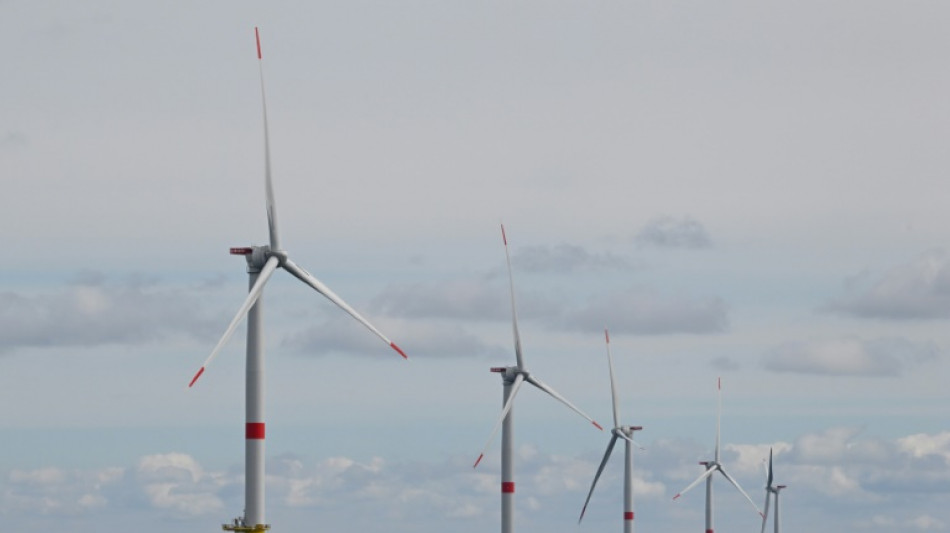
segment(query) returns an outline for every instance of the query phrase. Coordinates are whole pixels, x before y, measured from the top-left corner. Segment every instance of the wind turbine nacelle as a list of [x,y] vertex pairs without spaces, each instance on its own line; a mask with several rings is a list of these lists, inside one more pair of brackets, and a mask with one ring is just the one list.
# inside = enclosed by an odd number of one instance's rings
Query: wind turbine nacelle
[[244,255],[248,265],[248,272],[257,272],[263,267],[267,260],[272,255],[276,255],[270,251],[270,246],[255,246],[251,247],[234,247],[230,248],[230,255]]

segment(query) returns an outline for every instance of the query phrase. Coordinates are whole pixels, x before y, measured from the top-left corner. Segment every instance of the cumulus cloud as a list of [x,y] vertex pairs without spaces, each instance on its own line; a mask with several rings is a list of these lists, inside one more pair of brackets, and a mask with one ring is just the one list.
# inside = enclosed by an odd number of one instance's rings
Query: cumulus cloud
[[653,246],[663,248],[675,248],[698,249],[711,247],[712,242],[704,226],[698,221],[690,217],[677,218],[669,216],[660,216],[649,221],[637,234],[635,241],[641,245]]
[[557,325],[564,327],[587,329],[598,329],[607,324],[612,332],[640,334],[663,334],[680,333],[703,334],[724,332],[728,326],[728,312],[725,304],[719,297],[699,298],[663,295],[650,289],[632,288],[603,295],[578,309],[567,312]]
[[[835,427],[801,435],[792,442],[724,444],[722,458],[725,468],[758,501],[769,448],[774,450],[775,483],[788,485],[796,506],[807,507],[810,513],[842,530],[859,522],[841,515],[842,506],[867,505],[895,511],[879,515],[871,525],[882,529],[890,523],[892,530],[939,530],[950,518],[939,505],[950,493],[950,432],[910,435],[895,440],[866,436],[855,427]],[[338,455],[313,461],[289,453],[268,458],[268,507],[286,516],[292,509],[318,513],[327,524],[361,522],[367,509],[373,510],[366,526],[384,517],[396,530],[431,531],[461,517],[487,527],[497,519],[499,479],[497,450],[474,472],[468,456],[424,460],[396,461],[376,456],[363,460]],[[132,466],[72,471],[56,467],[10,470],[0,480],[0,510],[8,520],[23,515],[112,517],[125,512],[141,512],[146,520],[177,521],[225,515],[227,509],[240,508],[242,478],[238,472],[206,470],[194,457],[179,453],[145,455]],[[533,503],[518,507],[523,519],[545,524],[551,516],[575,518],[602,456],[602,447],[578,457],[547,453],[539,446],[521,443],[516,451],[518,493]],[[636,451],[634,488],[639,508],[657,523],[674,523],[681,529],[679,508],[702,509],[701,492],[684,497],[681,504],[672,505],[668,488],[681,489],[703,472],[696,460],[709,458],[712,447],[681,439],[659,439]],[[618,447],[600,481],[584,522],[612,519],[621,490],[622,454]],[[718,506],[748,509],[744,498],[724,488],[717,493]]]
[[846,293],[835,299],[825,306],[825,310],[863,318],[896,319],[933,319],[950,317],[950,252],[941,249],[928,251],[908,263],[894,268],[869,285],[858,282],[848,289]]
[[923,433],[910,435],[898,440],[898,445],[902,452],[906,453],[917,459],[932,457],[936,457],[940,458],[950,467],[950,431],[945,431],[940,433],[933,435]]
[[0,485],[0,512],[6,515],[29,513],[53,516],[71,516],[91,512],[109,505],[112,490],[121,483],[125,472],[124,468],[112,467],[88,471],[63,469],[51,466],[30,470],[13,469],[6,477],[5,486]]
[[899,376],[914,366],[937,357],[939,352],[933,343],[917,343],[899,338],[885,338],[870,340],[863,340],[855,338],[840,338],[804,342],[798,341],[786,343],[775,348],[763,358],[765,368],[772,371],[839,376],[865,376],[892,377]]
[[183,287],[162,286],[153,280],[135,278],[119,282],[113,282],[96,273],[85,273],[70,285],[55,291],[31,294],[12,292],[0,292],[0,353],[23,347],[68,346],[93,346],[107,344],[133,344],[159,340],[177,336],[207,337],[220,326],[216,321],[211,321],[201,315],[201,297]]
[[196,516],[224,511],[224,505],[218,494],[224,486],[235,483],[234,479],[218,473],[206,473],[193,457],[180,453],[168,453],[145,456],[138,463],[135,474],[140,490],[144,493],[152,507],[173,512],[177,516]]

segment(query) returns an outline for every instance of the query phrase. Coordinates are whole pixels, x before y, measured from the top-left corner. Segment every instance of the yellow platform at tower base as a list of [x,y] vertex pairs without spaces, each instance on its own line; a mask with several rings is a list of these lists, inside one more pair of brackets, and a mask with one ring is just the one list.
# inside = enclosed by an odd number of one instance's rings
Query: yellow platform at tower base
[[232,524],[223,524],[221,528],[225,531],[231,531],[245,533],[262,533],[270,529],[270,525],[266,524],[258,524],[253,526]]

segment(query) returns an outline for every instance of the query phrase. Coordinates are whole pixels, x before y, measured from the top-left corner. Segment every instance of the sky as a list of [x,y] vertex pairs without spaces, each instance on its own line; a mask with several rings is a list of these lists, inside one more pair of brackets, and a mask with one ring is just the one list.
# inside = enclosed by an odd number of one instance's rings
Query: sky
[[[324,282],[408,352],[408,362],[291,275],[277,271],[263,297],[267,351],[267,518],[276,532],[311,529],[429,533],[491,531],[499,526],[499,438],[477,470],[471,467],[501,411],[501,381],[489,368],[515,364],[501,222],[507,230],[526,368],[606,426],[612,419],[603,329],[609,326],[623,423],[643,426],[634,460],[637,531],[700,531],[704,526],[701,487],[672,502],[714,453],[718,378],[722,380],[723,464],[761,507],[767,454],[773,449],[785,531],[950,531],[950,362],[950,243],[942,177],[950,166],[950,71],[946,66],[950,4],[936,1],[664,2],[430,1],[130,3],[0,0],[0,46],[5,52],[0,87],[0,231],[6,252],[0,273],[0,516],[7,528],[23,531],[215,531],[243,510],[243,327],[192,390],[185,388],[246,296],[245,264],[227,248],[266,243],[262,124],[254,26],[262,35],[274,182],[282,242],[294,260]],[[622,462],[616,451],[580,526],[577,517],[609,437],[538,390],[523,389],[515,407],[516,529],[558,532],[620,529]],[[760,518],[739,493],[716,480],[716,527],[721,531],[758,531]]]

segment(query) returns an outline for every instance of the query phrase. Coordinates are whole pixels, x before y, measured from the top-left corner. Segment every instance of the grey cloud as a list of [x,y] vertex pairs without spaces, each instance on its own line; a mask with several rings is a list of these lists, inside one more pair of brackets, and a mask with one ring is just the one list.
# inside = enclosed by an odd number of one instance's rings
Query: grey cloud
[[764,357],[764,367],[770,371],[837,376],[862,376],[893,377],[901,375],[909,369],[923,362],[936,358],[939,354],[936,346],[931,343],[916,343],[900,338],[885,338],[870,340],[863,340],[855,338],[841,338],[802,342],[789,342],[777,347]]
[[950,317],[950,254],[945,250],[931,250],[919,256],[910,262],[892,269],[871,285],[867,287],[858,286],[849,287],[846,293],[833,300],[822,309],[829,311],[864,318],[897,319],[933,319]]
[[[287,336],[281,345],[300,354],[310,356],[318,356],[340,353],[378,357],[388,357],[392,352],[379,339],[349,317],[333,317],[323,324],[315,325]],[[459,325],[427,324],[404,322],[398,326],[400,336],[395,342],[411,357],[455,358],[460,357],[502,357],[510,351],[500,346],[485,343]]]
[[635,239],[636,243],[664,248],[677,248],[698,249],[711,247],[712,242],[704,226],[698,221],[690,217],[676,218],[669,216],[661,216],[651,220],[640,230]]
[[597,329],[606,326],[618,333],[651,334],[669,334],[682,333],[699,334],[720,333],[728,328],[728,309],[719,297],[695,298],[662,295],[652,290],[633,288],[603,295],[579,309],[567,313],[559,323],[564,327],[587,329]]
[[494,287],[484,282],[460,281],[420,283],[403,286],[390,286],[374,299],[372,303],[374,309],[381,313],[393,316],[417,318],[447,318],[477,320],[503,320],[508,314],[507,294],[499,287]]
[[537,273],[541,272],[572,273],[586,271],[619,270],[632,268],[632,264],[625,258],[608,253],[592,253],[580,246],[569,244],[562,244],[554,246],[527,246],[519,248],[512,257],[512,263],[520,270]]
[[[511,310],[508,287],[485,280],[477,281],[457,281],[420,283],[404,286],[390,286],[372,301],[373,309],[382,314],[404,318],[426,318],[489,321],[511,320]],[[519,319],[551,317],[565,306],[535,291],[520,291],[516,290]]]
[[182,335],[202,338],[209,335],[220,325],[202,316],[202,299],[196,292],[182,288],[163,286],[152,280],[136,277],[117,283],[108,281],[101,273],[89,272],[80,274],[74,283],[56,290],[29,294],[0,291],[0,353],[21,347],[68,346],[92,346],[115,343],[124,344],[142,343]]

